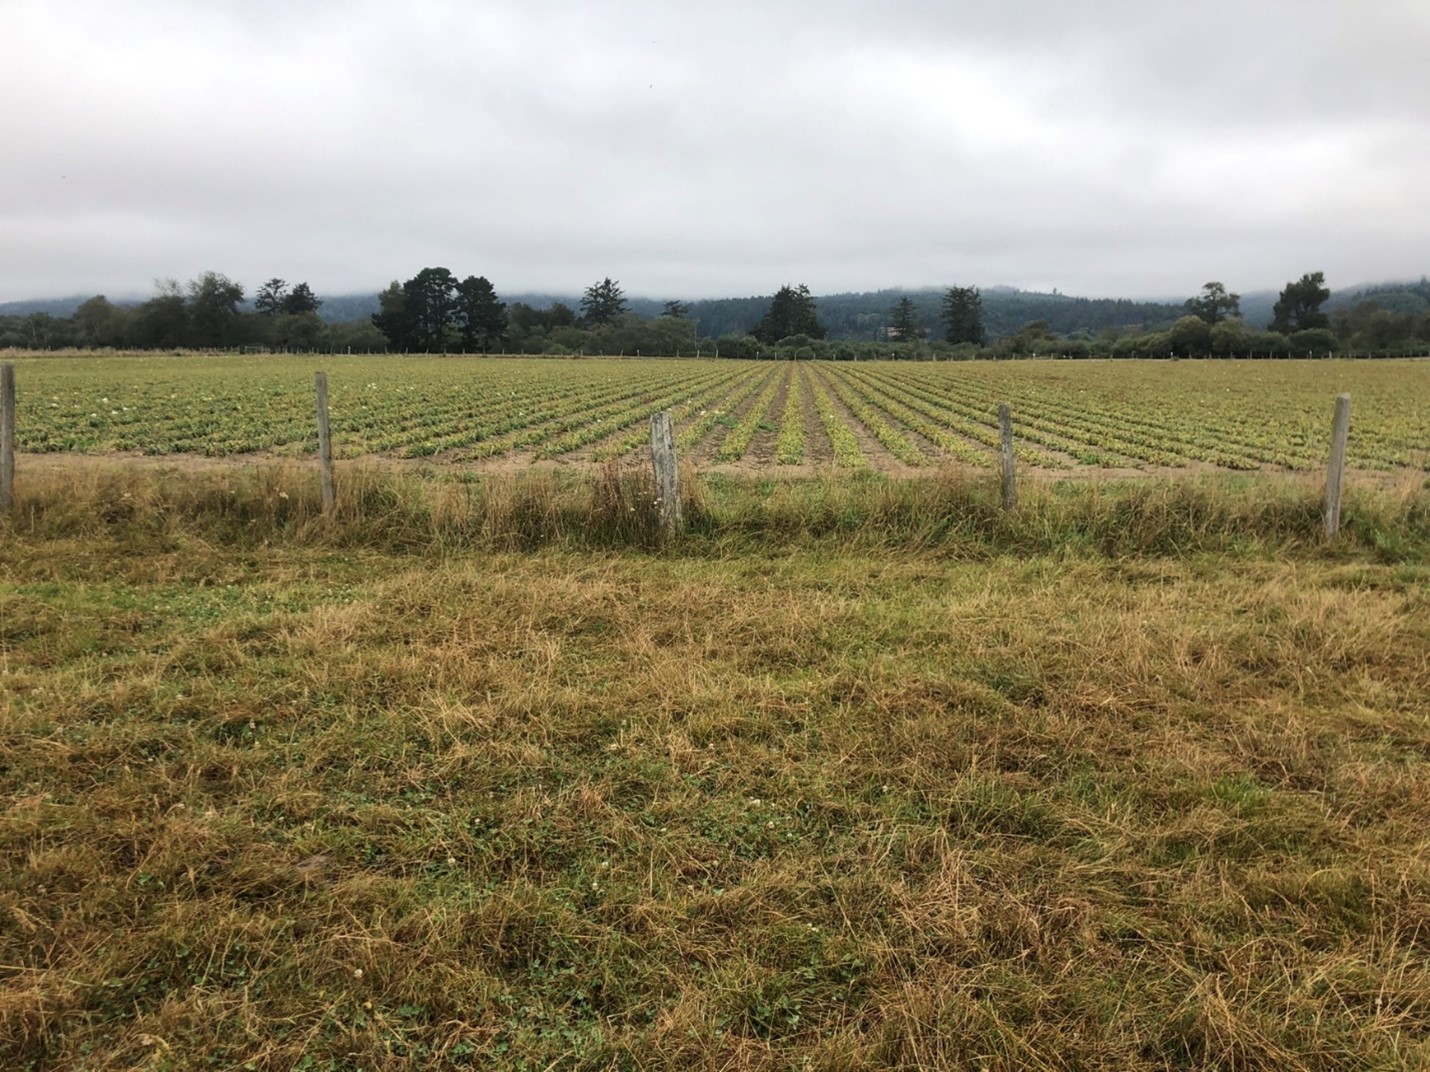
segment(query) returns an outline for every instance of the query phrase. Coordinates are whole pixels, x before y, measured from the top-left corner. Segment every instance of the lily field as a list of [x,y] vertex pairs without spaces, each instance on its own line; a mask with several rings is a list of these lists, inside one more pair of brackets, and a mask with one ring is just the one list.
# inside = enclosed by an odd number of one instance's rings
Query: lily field
[[1426,468],[1430,428],[1430,361],[1397,361],[862,363],[428,357],[136,356],[17,359],[17,450],[39,452],[294,456],[316,450],[312,372],[327,370],[335,449],[340,457],[380,456],[456,463],[608,460],[625,456],[649,440],[645,422],[656,410],[671,410],[681,455],[699,465],[777,471],[821,466],[901,472],[957,464],[988,468],[996,460],[998,404],[1011,404],[1022,463],[1048,471],[1207,467],[1307,471],[1324,467],[1333,399],[1344,390],[1354,395],[1349,464],[1370,469]]

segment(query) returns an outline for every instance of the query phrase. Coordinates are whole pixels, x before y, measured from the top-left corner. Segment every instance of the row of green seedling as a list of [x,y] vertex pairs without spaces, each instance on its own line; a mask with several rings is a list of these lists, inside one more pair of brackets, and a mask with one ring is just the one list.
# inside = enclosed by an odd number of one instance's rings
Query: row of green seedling
[[731,391],[697,414],[694,420],[677,430],[676,448],[682,453],[699,444],[717,423],[732,419],[732,415],[775,374],[777,366],[770,363],[751,365],[740,363],[744,366],[742,376]]
[[670,408],[699,383],[708,379],[708,373],[694,380],[688,379],[668,389],[666,393],[658,396],[647,396],[639,403],[627,406],[619,412],[580,424],[566,433],[544,443],[535,454],[539,458],[548,458],[570,453],[641,421],[648,420],[652,414]]
[[803,459],[805,435],[804,422],[804,397],[807,390],[805,382],[808,374],[804,365],[792,363],[786,389],[786,401],[781,417],[776,448],[776,461],[782,465],[797,465]]
[[[731,383],[746,374],[744,369],[737,367],[722,370],[707,381],[670,410],[672,423],[677,432],[677,450],[679,450],[679,430],[687,423],[686,418],[693,413],[706,410],[729,391]],[[598,461],[622,456],[649,443],[650,429],[642,425],[638,425],[592,450],[591,457]]]
[[721,461],[736,461],[742,458],[749,444],[765,420],[767,412],[778,390],[783,377],[771,375],[766,384],[738,422],[728,433],[716,452],[717,459]]
[[[1039,467],[1066,468],[1068,464],[1061,455],[1066,455],[1083,464],[1112,467],[1136,467],[1143,464],[1136,453],[1120,453],[1102,443],[1093,443],[1069,435],[1058,425],[1040,418],[1038,413],[1012,396],[1009,400],[1015,423],[1015,456]],[[993,423],[995,419],[985,397],[970,398],[948,383],[936,388],[916,378],[903,379],[891,376],[889,389],[917,399],[922,407],[933,409],[945,419],[951,414],[976,426],[967,433],[995,448],[1000,445],[999,434]]]
[[482,430],[480,435],[470,433],[447,436],[408,450],[431,454],[441,450],[455,450],[454,460],[473,460],[506,454],[538,442],[567,434],[594,420],[627,410],[639,399],[648,395],[653,386],[648,379],[614,386],[593,394],[575,389],[545,400],[541,408],[522,414],[511,415],[501,421],[501,431]]
[[[924,392],[912,385],[902,383],[892,378],[868,386],[879,398],[900,402],[965,438],[984,445],[996,451],[1002,445],[997,427],[986,422],[985,411],[964,406],[932,392]],[[1031,465],[1048,468],[1066,467],[1066,462],[1044,450],[1024,442],[1015,445],[1015,456]],[[992,464],[991,454],[986,461],[977,464]]]
[[839,375],[835,374],[831,365],[826,372],[822,370],[818,375],[824,375],[830,389],[840,400],[848,411],[895,457],[911,466],[920,466],[928,460],[912,442],[889,423],[881,412]]
[[865,458],[856,438],[835,406],[826,388],[818,376],[810,375],[808,382],[820,422],[830,440],[837,464],[846,467],[858,467],[865,464]]

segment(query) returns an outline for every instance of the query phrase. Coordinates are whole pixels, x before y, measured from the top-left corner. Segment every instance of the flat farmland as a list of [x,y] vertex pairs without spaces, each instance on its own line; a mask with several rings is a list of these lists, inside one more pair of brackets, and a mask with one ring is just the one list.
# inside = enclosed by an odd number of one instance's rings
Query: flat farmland
[[1011,405],[1021,463],[1047,472],[1159,472],[1195,469],[1314,471],[1325,463],[1333,398],[1343,391],[1354,396],[1349,463],[1360,470],[1425,470],[1430,432],[1430,361],[1394,361],[866,363],[368,356],[183,356],[17,357],[17,450],[32,453],[293,457],[316,449],[312,374],[322,368],[329,376],[334,446],[339,458],[385,457],[477,466],[599,463],[639,451],[652,412],[671,410],[681,453],[702,469],[798,473],[827,468],[907,473],[949,465],[990,467],[996,462],[998,405]]
[[[15,357],[20,457],[12,506],[0,514],[0,1070],[462,1072],[470,1070],[919,1071],[1349,1072],[1430,1069],[1430,486],[1425,476],[1430,364],[1416,362],[865,364],[316,357]],[[648,414],[668,408],[696,479],[681,481],[685,531],[665,533],[645,448]],[[1351,482],[1338,538],[1325,540],[1320,489],[1334,396],[1352,393]],[[327,372],[340,471],[331,508],[319,496],[313,375]],[[1012,406],[1026,483],[1009,511],[993,472],[998,404]]]

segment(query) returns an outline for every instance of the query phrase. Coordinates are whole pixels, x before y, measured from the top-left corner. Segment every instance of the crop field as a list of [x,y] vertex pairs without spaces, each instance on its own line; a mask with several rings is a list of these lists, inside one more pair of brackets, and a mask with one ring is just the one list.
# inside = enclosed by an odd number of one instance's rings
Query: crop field
[[1201,469],[1310,471],[1325,462],[1333,398],[1345,390],[1354,396],[1349,463],[1364,470],[1426,469],[1430,428],[1430,361],[869,363],[769,363],[711,360],[541,360],[506,358],[133,356],[17,358],[19,405],[17,447],[22,452],[131,453],[158,455],[298,455],[315,450],[312,374],[321,367],[329,374],[333,436],[338,457],[377,456],[471,465],[599,462],[634,452],[647,440],[646,421],[658,409],[673,412],[680,452],[702,468],[799,472],[826,467],[904,472],[950,465],[990,467],[996,458],[998,404],[1011,404],[1021,463],[1051,472]]

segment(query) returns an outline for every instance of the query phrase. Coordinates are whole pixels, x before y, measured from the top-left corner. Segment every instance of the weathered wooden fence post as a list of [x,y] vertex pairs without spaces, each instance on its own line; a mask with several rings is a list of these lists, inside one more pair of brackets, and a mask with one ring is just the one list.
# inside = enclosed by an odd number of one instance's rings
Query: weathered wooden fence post
[[1326,479],[1324,509],[1324,525],[1325,537],[1329,540],[1336,539],[1339,532],[1344,472],[1350,417],[1351,395],[1344,392],[1337,397],[1334,411],[1331,446]]
[[1003,506],[1006,511],[1015,511],[1018,505],[1015,476],[1011,416],[1009,404],[1001,404],[999,410],[1001,449],[1001,477]]
[[16,421],[15,409],[16,405],[14,370],[13,364],[7,362],[0,366],[0,511],[8,511],[13,501],[14,459],[14,445]]
[[651,416],[651,443],[653,468],[661,523],[668,534],[677,534],[683,530],[683,519],[672,422],[668,411],[660,411]]
[[328,406],[327,373],[319,371],[315,374],[318,432],[318,449],[321,483],[323,513],[330,513],[334,507],[335,499],[333,472],[333,461]]

